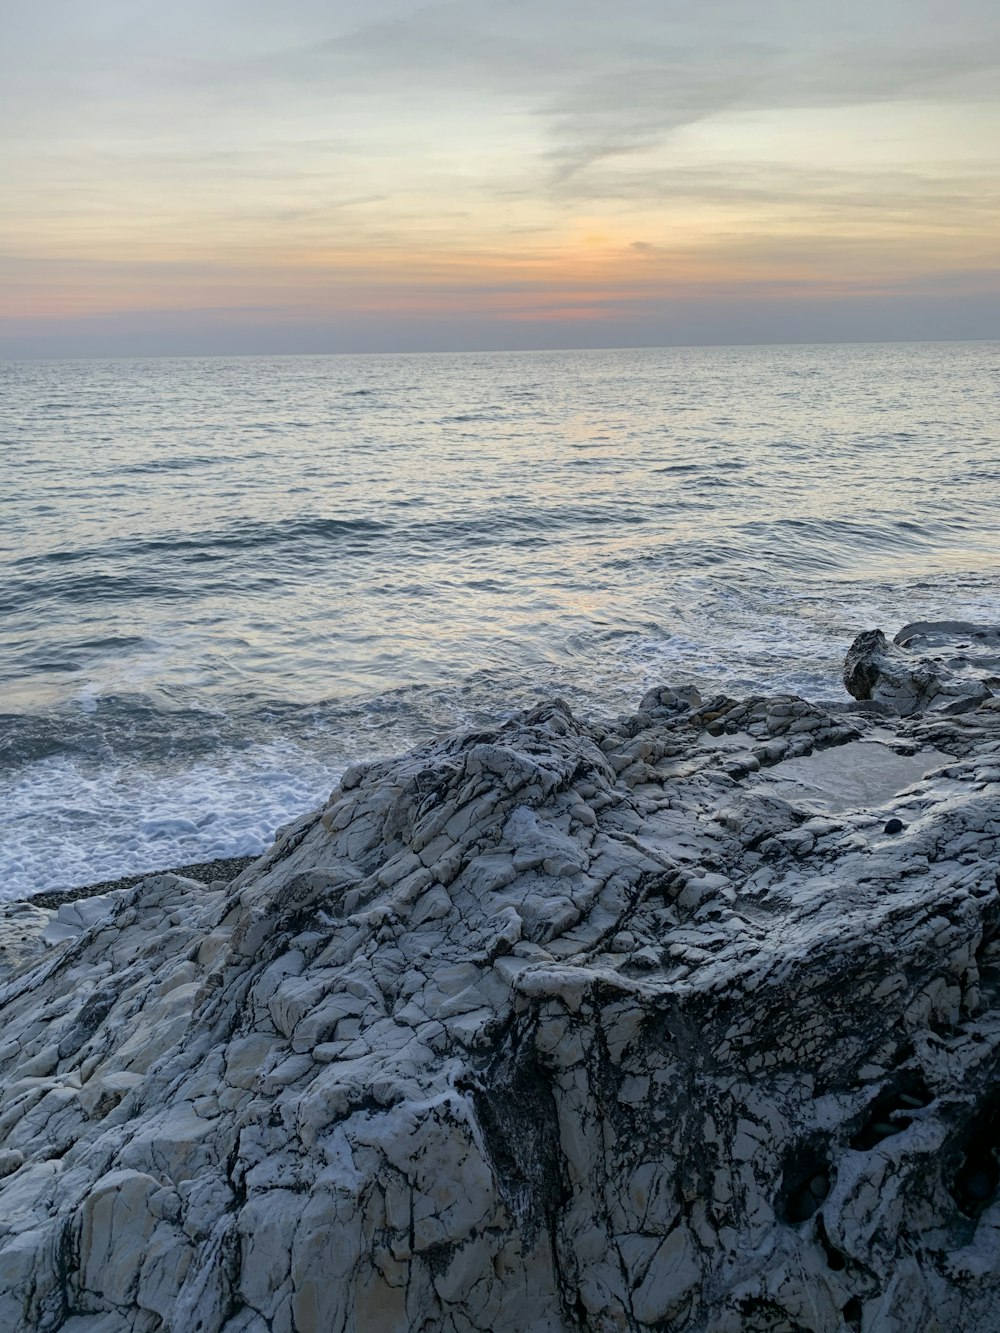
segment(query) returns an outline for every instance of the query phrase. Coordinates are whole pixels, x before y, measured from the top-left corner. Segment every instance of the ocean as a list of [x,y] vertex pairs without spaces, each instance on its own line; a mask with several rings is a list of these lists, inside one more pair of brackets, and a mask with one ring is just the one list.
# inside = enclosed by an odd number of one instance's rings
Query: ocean
[[686,683],[733,693],[791,691],[815,698],[841,698],[843,654],[858,631],[924,619],[1000,620],[1000,343],[969,343],[313,357],[0,362],[0,898],[19,897],[148,870],[263,851],[279,825],[325,798],[348,762],[398,752],[441,731],[493,721],[556,695],[592,717],[631,709],[650,685]]

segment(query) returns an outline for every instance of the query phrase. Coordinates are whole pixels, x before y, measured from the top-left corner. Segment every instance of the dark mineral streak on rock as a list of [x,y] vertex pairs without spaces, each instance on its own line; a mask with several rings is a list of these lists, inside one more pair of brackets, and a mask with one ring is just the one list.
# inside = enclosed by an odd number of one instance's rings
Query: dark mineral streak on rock
[[163,874],[47,910],[16,903],[0,911],[0,1329],[40,1333],[572,1333],[843,1333],[844,1329],[996,1332],[1000,1321],[1000,712],[977,676],[1000,642],[992,631],[939,624],[907,627],[905,650],[872,631],[852,646],[846,676],[877,703],[854,713],[785,695],[742,700],[664,687],[647,693],[636,715],[588,726],[558,701],[490,730],[438,740],[400,758],[350,769],[326,805],[283,829],[270,852],[229,882]]
[[520,1217],[527,1239],[536,1240],[540,1230],[554,1242],[556,1219],[568,1193],[562,1172],[556,1105],[547,1074],[539,1065],[532,1026],[519,1021],[512,1026],[495,1056],[481,1073],[466,1080],[462,1087],[470,1093],[488,1158],[513,1214]]

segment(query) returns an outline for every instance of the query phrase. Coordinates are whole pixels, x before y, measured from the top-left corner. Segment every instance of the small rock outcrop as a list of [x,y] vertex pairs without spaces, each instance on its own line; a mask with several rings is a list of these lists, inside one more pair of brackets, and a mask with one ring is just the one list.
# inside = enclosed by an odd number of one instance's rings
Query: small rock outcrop
[[895,719],[832,712],[791,696],[735,700],[660,689],[647,694],[635,716],[587,726],[557,702],[496,728],[434,741],[401,758],[350,769],[326,805],[282,830],[271,851],[224,890],[165,874],[59,919],[42,956],[26,948],[0,991],[0,1328],[45,1333],[572,1333],[996,1330],[1000,1317],[1000,711]]
[[[974,709],[993,695],[987,680],[998,683],[996,674],[1000,661],[1000,638],[995,630],[956,622],[924,622],[904,627],[891,644],[880,629],[865,632],[856,637],[848,652],[843,675],[846,690],[857,700],[872,700],[904,718],[930,709],[955,714]],[[974,647],[961,641],[978,635],[981,641]]]

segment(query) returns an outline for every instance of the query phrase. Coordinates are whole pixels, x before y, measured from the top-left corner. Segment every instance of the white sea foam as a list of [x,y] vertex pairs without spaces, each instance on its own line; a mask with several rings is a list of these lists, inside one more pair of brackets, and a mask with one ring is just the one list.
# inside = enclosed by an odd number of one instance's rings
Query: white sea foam
[[270,844],[277,827],[326,798],[340,775],[318,764],[313,755],[279,742],[226,755],[221,762],[197,762],[180,772],[164,773],[136,766],[89,768],[61,755],[37,762],[0,781],[0,801],[6,809],[0,899],[19,898],[46,890],[78,887],[121,876],[227,857],[262,853]]

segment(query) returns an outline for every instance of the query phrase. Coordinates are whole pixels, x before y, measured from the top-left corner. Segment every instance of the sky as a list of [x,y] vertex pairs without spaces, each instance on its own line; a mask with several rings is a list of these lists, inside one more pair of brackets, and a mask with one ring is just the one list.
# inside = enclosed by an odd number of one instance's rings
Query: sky
[[0,0],[0,356],[157,355],[383,351],[1000,337],[1000,5],[990,0],[501,0]]

